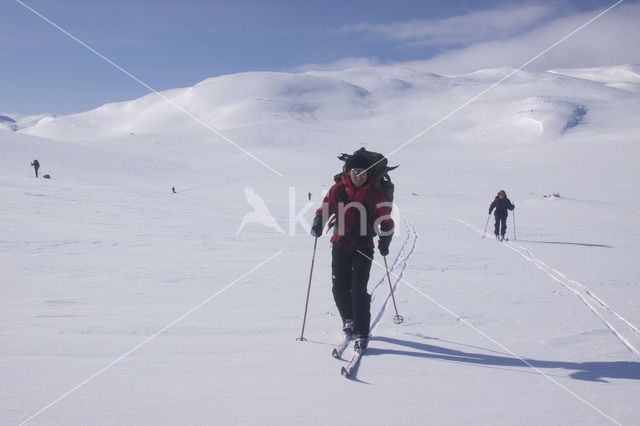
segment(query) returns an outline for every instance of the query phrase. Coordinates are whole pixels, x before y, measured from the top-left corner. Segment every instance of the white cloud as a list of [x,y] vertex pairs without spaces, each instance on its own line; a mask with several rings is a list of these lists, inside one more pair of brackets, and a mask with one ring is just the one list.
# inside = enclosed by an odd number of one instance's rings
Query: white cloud
[[[636,45],[640,38],[640,3],[619,5],[529,65],[526,69],[548,70],[552,68],[575,67],[588,67],[636,63],[640,63],[640,50]],[[496,40],[478,43],[458,50],[451,51],[427,60],[404,64],[438,73],[454,73],[471,72],[482,68],[508,67],[517,68],[597,15],[599,11],[589,12],[558,19],[519,36],[502,40]]]
[[339,32],[371,34],[398,42],[404,46],[426,45],[453,46],[467,45],[481,41],[500,39],[524,32],[541,22],[552,13],[551,9],[545,6],[525,6],[520,8],[498,9],[474,12],[464,15],[437,20],[415,20],[382,25],[360,24],[341,28]]

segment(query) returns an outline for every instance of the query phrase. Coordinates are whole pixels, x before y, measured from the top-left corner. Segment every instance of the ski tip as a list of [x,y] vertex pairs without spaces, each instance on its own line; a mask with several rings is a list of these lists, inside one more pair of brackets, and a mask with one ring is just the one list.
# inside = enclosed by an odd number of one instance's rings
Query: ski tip
[[341,375],[347,378],[351,377],[350,376],[350,374],[348,370],[344,367],[342,367],[341,371]]
[[340,358],[340,355],[336,349],[334,349],[332,353],[332,357],[336,358]]

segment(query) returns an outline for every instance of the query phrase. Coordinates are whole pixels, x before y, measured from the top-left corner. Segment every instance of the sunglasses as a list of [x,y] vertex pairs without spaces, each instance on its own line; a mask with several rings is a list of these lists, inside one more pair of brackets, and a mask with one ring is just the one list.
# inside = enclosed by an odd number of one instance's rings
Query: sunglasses
[[350,169],[350,173],[357,176],[366,176],[367,174],[367,170],[365,169],[361,170],[353,168],[354,169]]

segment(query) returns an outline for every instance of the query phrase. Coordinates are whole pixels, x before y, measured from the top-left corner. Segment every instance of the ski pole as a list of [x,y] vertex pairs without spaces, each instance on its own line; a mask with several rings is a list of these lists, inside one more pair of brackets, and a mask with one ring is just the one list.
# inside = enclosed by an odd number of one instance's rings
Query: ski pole
[[488,216],[484,231],[483,236],[483,238],[485,238],[486,232],[491,214],[489,212],[489,216]]
[[311,285],[313,269],[314,265],[316,250],[318,237],[315,237],[314,243],[312,260],[311,265],[309,280],[308,289],[306,298],[305,309],[303,320],[301,335],[297,340],[301,341],[305,341],[304,334],[305,327],[308,308],[308,305]]
[[393,302],[394,307],[396,314],[394,318],[394,323],[396,324],[400,324],[404,321],[403,316],[399,315],[394,295],[393,288],[391,283],[389,269],[387,263],[386,256],[383,256],[384,261],[388,280],[390,288],[391,295]]
[[514,242],[517,238],[516,237],[516,226],[515,215],[515,211],[511,212],[513,213],[513,219],[514,235]]

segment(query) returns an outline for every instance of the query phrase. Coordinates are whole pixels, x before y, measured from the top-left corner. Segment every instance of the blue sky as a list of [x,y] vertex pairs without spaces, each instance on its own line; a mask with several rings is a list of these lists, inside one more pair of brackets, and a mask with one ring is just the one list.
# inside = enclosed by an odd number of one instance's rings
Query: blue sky
[[[292,71],[367,64],[410,63],[440,72],[466,72],[485,67],[519,65],[518,61],[531,56],[528,40],[538,40],[541,47],[545,42],[537,34],[564,35],[586,20],[616,2],[599,0],[518,2],[512,1],[419,1],[407,0],[385,1],[261,1],[255,0],[217,1],[113,0],[106,2],[71,0],[20,0],[157,90],[190,86],[208,77],[250,71]],[[147,94],[148,90],[107,63],[14,0],[5,0],[0,15],[0,113],[18,114],[55,113],[64,114],[89,110],[105,103],[132,99]],[[637,61],[637,23],[638,1],[627,0],[591,29],[591,35],[576,39],[572,49],[556,54],[556,62],[541,61],[539,66],[596,66]],[[592,39],[600,40],[602,45],[596,53],[586,49]],[[633,37],[633,45],[626,43]]]

